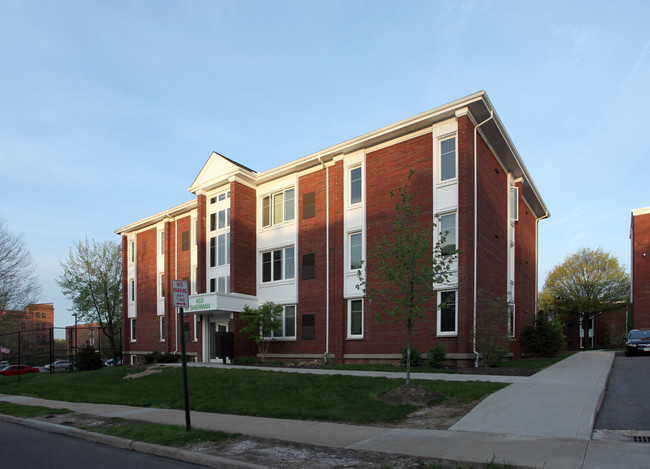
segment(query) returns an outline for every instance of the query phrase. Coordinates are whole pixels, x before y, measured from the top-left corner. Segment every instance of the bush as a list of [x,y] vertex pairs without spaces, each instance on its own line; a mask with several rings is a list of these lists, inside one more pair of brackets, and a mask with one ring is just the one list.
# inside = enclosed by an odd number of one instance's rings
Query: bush
[[161,363],[174,363],[178,361],[178,357],[173,353],[169,352],[162,353],[158,351],[154,351],[143,356],[143,359],[146,364]]
[[536,317],[532,318],[531,323],[522,330],[521,341],[522,349],[527,356],[540,357],[554,357],[560,353],[565,347],[565,338],[562,331],[562,325],[559,319],[543,312],[539,312]]
[[437,344],[427,352],[427,365],[432,368],[436,368],[441,366],[442,362],[445,360],[446,354],[445,348],[441,344]]
[[237,357],[232,359],[232,364],[237,365],[256,365],[260,363],[260,359],[259,358],[254,356],[249,356],[251,357]]
[[[413,347],[411,347],[411,366],[417,366],[419,361],[421,360],[421,354],[418,350]],[[402,348],[402,354],[401,363],[402,365],[406,365],[407,359],[407,347]]]
[[99,354],[88,342],[82,347],[81,347],[77,353],[77,358],[76,367],[81,371],[94,370],[99,369],[104,365]]

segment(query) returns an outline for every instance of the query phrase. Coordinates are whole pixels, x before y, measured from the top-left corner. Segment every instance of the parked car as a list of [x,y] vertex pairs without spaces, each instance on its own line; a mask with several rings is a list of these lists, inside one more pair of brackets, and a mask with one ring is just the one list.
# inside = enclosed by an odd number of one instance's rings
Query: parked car
[[113,358],[109,359],[104,362],[104,365],[108,367],[118,366],[122,366],[122,358],[120,357],[117,358],[117,362],[116,365]]
[[34,373],[40,372],[41,371],[37,368],[25,365],[11,365],[5,367],[0,370],[0,376],[10,376]]
[[55,370],[68,369],[72,369],[72,362],[68,360],[57,360],[51,364],[47,364],[43,367],[47,370],[50,370],[51,368]]
[[632,329],[629,333],[626,339],[625,354],[628,356],[644,353],[650,353],[650,329]]

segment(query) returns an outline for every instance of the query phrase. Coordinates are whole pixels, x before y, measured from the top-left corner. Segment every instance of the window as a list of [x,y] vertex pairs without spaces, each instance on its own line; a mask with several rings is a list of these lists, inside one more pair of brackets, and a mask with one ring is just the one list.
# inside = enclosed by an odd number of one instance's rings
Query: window
[[187,231],[183,231],[181,234],[181,249],[182,251],[186,251],[190,249],[190,234],[189,230]]
[[160,255],[164,255],[164,249],[165,237],[165,233],[166,232],[162,231],[160,233]]
[[131,262],[134,262],[135,260],[135,245],[134,241],[131,241],[130,246],[130,258]]
[[191,323],[183,321],[184,338],[185,342],[189,342],[190,340],[190,324]]
[[295,216],[295,200],[294,189],[292,188],[267,196],[262,199],[262,226],[264,227],[277,224],[280,224],[286,221],[293,220]]
[[[224,265],[230,264],[230,233],[225,233],[217,236],[217,265],[221,266]],[[211,260],[212,258],[212,252],[211,254]]]
[[36,318],[40,318],[40,313],[38,312],[34,313],[36,314]]
[[457,310],[456,291],[440,291],[438,294],[438,303],[439,307],[438,320],[438,335],[457,335]]
[[159,275],[160,283],[160,297],[164,297],[165,295],[165,274],[163,273]]
[[315,217],[315,192],[311,192],[303,195],[303,219],[307,219],[310,218]]
[[166,317],[162,316],[160,318],[160,341],[163,342],[164,342],[166,338],[165,331],[165,318]]
[[294,247],[288,247],[286,248],[262,253],[262,282],[268,282],[294,278]]
[[518,187],[510,187],[510,207],[511,211],[510,216],[512,221],[518,221]]
[[209,250],[210,264],[209,262],[210,267],[215,267],[216,265],[216,237],[211,237],[210,240],[210,252]]
[[216,292],[216,280],[215,278],[211,278],[209,282],[210,284],[210,292],[212,293]]
[[136,334],[136,320],[134,317],[132,320],[131,318],[131,323],[130,332],[131,336],[130,340],[133,342],[137,341],[136,340],[137,335]]
[[440,180],[443,181],[451,180],[456,178],[456,137],[450,138],[440,142]]
[[313,253],[303,255],[302,260],[302,279],[304,280],[315,279],[315,254]]
[[359,299],[355,300],[348,300],[348,338],[358,338],[363,336],[363,300]]
[[349,235],[350,262],[350,270],[354,270],[362,268],[362,236],[361,232],[357,232]]
[[315,315],[313,314],[302,315],[302,340],[311,340],[315,339]]
[[350,204],[356,204],[362,202],[362,169],[360,166],[354,168],[350,170]]
[[515,337],[515,305],[509,302],[508,307],[508,335],[511,337]]
[[281,319],[281,323],[280,327],[273,332],[273,338],[295,338],[296,334],[296,307],[292,305],[290,306],[285,306],[283,310]]
[[129,293],[130,301],[133,302],[135,301],[135,283],[134,279],[130,279],[129,286]]
[[439,222],[440,222],[441,255],[446,255],[453,254],[456,250],[457,240],[456,213],[441,215]]
[[229,293],[230,291],[230,276],[223,276],[217,278],[217,292],[220,293]]
[[43,312],[41,316],[42,318],[46,318],[46,314],[48,313],[44,312]]

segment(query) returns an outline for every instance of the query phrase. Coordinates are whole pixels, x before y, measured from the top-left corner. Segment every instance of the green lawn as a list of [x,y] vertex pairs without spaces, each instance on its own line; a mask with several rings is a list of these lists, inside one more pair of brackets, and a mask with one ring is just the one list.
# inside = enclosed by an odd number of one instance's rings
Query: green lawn
[[[255,370],[230,370],[189,367],[188,378],[191,409],[197,411],[283,418],[346,422],[363,424],[401,421],[415,408],[407,405],[397,406],[385,404],[378,398],[383,394],[404,384],[404,379],[317,375]],[[126,375],[140,370],[126,366],[92,371],[51,375],[42,373],[22,376],[20,382],[9,377],[0,379],[0,393],[25,395],[63,401],[102,403],[161,408],[184,409],[182,371],[180,367],[165,368],[163,372],[134,379],[121,379]],[[427,381],[413,379],[412,384],[426,386],[445,394],[447,398],[470,403],[506,386],[498,383]]]

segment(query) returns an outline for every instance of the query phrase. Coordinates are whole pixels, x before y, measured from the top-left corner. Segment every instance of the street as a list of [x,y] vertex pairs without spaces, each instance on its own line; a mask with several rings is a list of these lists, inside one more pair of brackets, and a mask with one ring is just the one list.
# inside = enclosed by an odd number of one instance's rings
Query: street
[[605,396],[594,426],[594,430],[650,430],[650,401],[647,397],[647,391],[650,387],[650,356],[636,356],[628,357],[622,352],[617,352],[608,382]]
[[135,468],[142,469],[198,469],[202,466],[195,465],[158,457],[132,451],[119,449],[66,436],[41,431],[20,425],[0,421],[0,466],[4,468],[41,469],[45,467],[49,469],[67,469],[71,467],[89,467],[95,469]]

